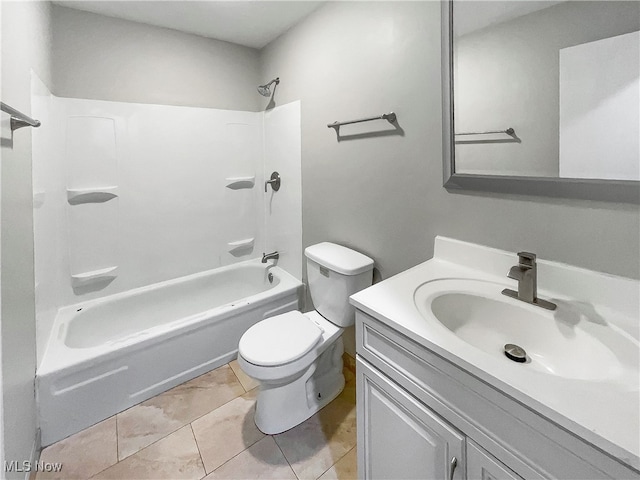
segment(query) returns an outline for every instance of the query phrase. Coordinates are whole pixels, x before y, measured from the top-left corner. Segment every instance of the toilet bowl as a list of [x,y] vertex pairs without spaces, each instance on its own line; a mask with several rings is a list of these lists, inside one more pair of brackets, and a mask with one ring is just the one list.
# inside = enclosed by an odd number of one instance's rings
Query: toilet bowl
[[[260,383],[259,398],[256,403],[255,423],[262,432],[270,434],[281,433],[304,421],[336,397],[344,388],[344,378],[342,374],[342,362],[343,346],[341,336],[343,329],[330,323],[315,311],[304,314],[294,311],[264,320],[266,326],[273,326],[275,335],[279,335],[281,340],[277,345],[273,345],[273,352],[277,352],[283,338],[289,340],[290,345],[299,347],[298,351],[290,349],[290,358],[280,363],[268,365],[253,363],[247,359],[247,351],[251,352],[257,341],[264,345],[269,343],[271,337],[260,337],[260,332],[247,332],[242,338],[239,345],[238,363],[245,373]],[[283,326],[282,317],[293,319],[302,324],[308,324],[310,329],[316,328],[319,336],[314,342],[309,336],[308,341],[314,343],[309,349],[308,344],[298,343],[296,336],[282,336],[276,328]],[[263,363],[272,363],[273,357],[268,355]]]
[[238,350],[238,363],[245,373],[259,382],[259,391],[256,401],[255,423],[262,432],[269,434],[281,433],[301,423],[333,400],[344,389],[344,382],[342,356],[344,349],[341,336],[346,326],[354,325],[355,311],[349,304],[349,296],[371,285],[373,262],[370,258],[340,245],[325,242],[305,249],[309,288],[316,310],[304,314],[298,311],[289,312],[266,319],[249,328],[240,340]]

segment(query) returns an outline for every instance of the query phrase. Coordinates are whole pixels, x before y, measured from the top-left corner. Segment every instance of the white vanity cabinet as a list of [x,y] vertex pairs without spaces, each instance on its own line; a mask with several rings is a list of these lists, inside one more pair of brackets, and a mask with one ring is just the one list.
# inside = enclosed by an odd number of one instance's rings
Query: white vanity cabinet
[[467,476],[468,480],[522,480],[522,478],[485,451],[471,440],[467,439],[466,447],[467,461]]
[[464,480],[464,438],[463,434],[443,420],[435,413],[363,362],[358,363],[359,402],[362,407],[358,421],[358,431],[363,432],[365,438],[358,441],[358,445],[363,447],[359,453],[362,460],[359,470],[361,478],[374,479],[443,479]]
[[519,402],[482,380],[370,315],[359,310],[356,315],[358,466],[359,478],[367,480],[415,479],[460,480],[494,480],[549,479],[567,480],[640,479],[640,475],[622,462],[600,450],[539,414],[530,406]]
[[386,378],[362,360],[358,360],[359,406],[358,430],[364,432],[359,441],[359,466],[360,478],[387,480],[392,479],[467,480],[523,480],[513,472],[426,406],[414,398],[401,388]]

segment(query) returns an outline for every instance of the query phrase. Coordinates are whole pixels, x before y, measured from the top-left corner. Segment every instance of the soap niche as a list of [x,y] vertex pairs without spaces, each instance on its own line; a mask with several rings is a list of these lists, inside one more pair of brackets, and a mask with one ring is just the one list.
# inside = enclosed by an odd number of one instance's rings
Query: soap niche
[[248,176],[228,177],[225,179],[226,183],[226,188],[233,190],[248,189],[252,189],[255,184],[255,175],[251,175],[253,176]]
[[67,133],[66,138],[66,182],[68,231],[69,235],[69,266],[71,287],[76,295],[81,295],[106,288],[117,277],[118,203],[118,186],[116,128],[116,118],[86,115],[71,115],[66,118]]
[[227,243],[228,248],[228,252],[235,257],[239,257],[249,255],[253,252],[255,241],[255,237],[243,239]]
[[69,253],[71,284],[75,294],[79,295],[103,289],[107,286],[116,278],[117,259],[118,199],[101,203],[85,203],[68,207]]
[[77,205],[85,203],[101,203],[106,202],[119,196],[117,195],[118,186],[108,186],[107,187],[74,189],[67,189],[67,200],[70,205]]

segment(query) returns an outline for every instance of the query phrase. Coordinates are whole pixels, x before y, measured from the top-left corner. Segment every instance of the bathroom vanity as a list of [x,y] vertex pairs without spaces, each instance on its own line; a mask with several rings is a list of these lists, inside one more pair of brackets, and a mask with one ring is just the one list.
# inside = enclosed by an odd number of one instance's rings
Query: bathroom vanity
[[[516,283],[505,276],[519,258],[513,253],[437,237],[434,258],[350,297],[356,310],[358,421],[358,477],[368,479],[412,478],[447,479],[509,479],[532,478],[578,479],[640,479],[639,346],[639,282],[547,261],[538,261],[538,296],[557,305],[556,311],[547,310],[501,294],[503,287],[513,288]],[[520,363],[508,358],[502,349],[506,343],[515,343],[526,351],[526,362]]]

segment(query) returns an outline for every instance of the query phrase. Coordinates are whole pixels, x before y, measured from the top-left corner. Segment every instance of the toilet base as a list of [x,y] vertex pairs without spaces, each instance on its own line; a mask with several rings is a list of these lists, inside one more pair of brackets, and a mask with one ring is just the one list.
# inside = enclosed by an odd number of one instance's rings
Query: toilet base
[[264,434],[274,434],[281,433],[298,425],[310,417],[338,396],[344,388],[345,383],[342,357],[344,350],[342,338],[338,337],[336,341],[320,355],[300,377],[293,381],[284,385],[273,384],[262,381],[256,402],[255,424]]

